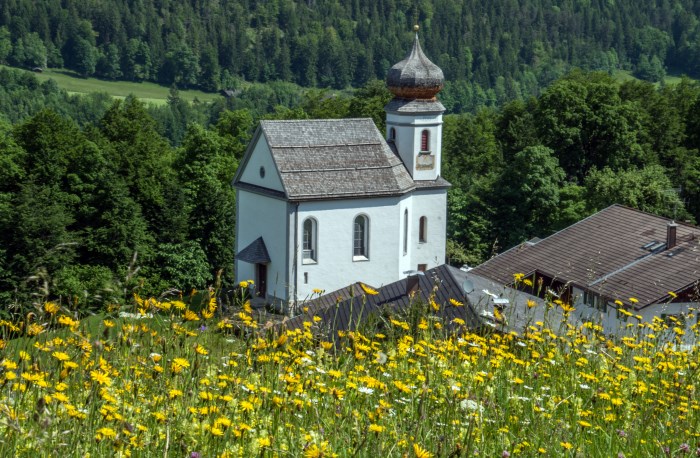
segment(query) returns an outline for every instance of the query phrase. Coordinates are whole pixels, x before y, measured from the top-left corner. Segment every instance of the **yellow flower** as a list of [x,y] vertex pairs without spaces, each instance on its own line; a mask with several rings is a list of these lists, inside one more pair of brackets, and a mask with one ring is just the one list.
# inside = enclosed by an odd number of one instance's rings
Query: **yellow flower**
[[574,447],[573,446],[571,443],[567,442],[560,442],[560,445],[564,448],[568,450],[569,450]]
[[44,332],[44,328],[41,324],[33,323],[27,327],[27,334],[30,336],[35,336],[43,332]]
[[111,380],[107,373],[95,370],[94,370],[90,372],[90,376],[92,380],[96,382],[100,385],[111,386]]
[[185,311],[184,319],[187,321],[199,321],[199,319],[198,315],[194,312],[188,309],[188,310]]
[[271,440],[269,436],[265,436],[267,437],[261,437],[257,439],[258,444],[259,448],[263,448],[270,447],[271,445]]
[[70,356],[67,354],[63,352],[54,352],[53,351],[52,356],[60,361],[66,361],[70,359]]
[[95,438],[99,441],[100,440],[112,438],[112,439],[116,438],[117,434],[115,430],[112,429],[107,427],[99,428],[96,432]]
[[578,422],[580,426],[585,428],[593,426],[592,425],[592,424],[586,421],[580,420]]
[[209,353],[209,351],[204,347],[198,344],[195,347],[195,352],[201,355],[208,355]]
[[415,455],[416,458],[429,458],[433,457],[433,454],[428,451],[427,450],[422,448],[419,444],[413,443],[413,448]]
[[324,441],[320,445],[313,444],[304,451],[304,458],[321,458],[327,456],[328,442]]
[[171,364],[171,369],[174,373],[178,373],[182,372],[182,370],[189,367],[190,366],[189,361],[183,358],[174,358],[174,359]]
[[378,293],[379,292],[370,287],[362,283],[360,283],[360,285],[364,292],[369,295],[377,295]]
[[369,429],[370,432],[380,433],[384,431],[385,427],[372,423],[374,424],[370,424]]
[[668,291],[668,295],[672,298],[674,299],[677,298],[677,294],[676,293],[672,291]]
[[532,308],[536,306],[538,304],[533,300],[527,300],[527,306],[528,308]]
[[239,287],[244,289],[249,287],[250,282],[244,280],[240,282],[239,283]]
[[630,296],[629,301],[634,304],[635,304],[639,302],[637,298],[631,297]]
[[59,311],[59,307],[55,302],[51,301],[44,303],[43,308],[45,312],[51,315],[53,315]]

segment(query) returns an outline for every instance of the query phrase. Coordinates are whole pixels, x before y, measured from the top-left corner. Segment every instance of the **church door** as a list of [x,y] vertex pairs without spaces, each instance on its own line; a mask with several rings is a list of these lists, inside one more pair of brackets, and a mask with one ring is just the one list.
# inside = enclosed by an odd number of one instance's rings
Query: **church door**
[[258,263],[256,266],[256,276],[255,280],[256,288],[256,294],[258,297],[265,298],[266,296],[267,264]]

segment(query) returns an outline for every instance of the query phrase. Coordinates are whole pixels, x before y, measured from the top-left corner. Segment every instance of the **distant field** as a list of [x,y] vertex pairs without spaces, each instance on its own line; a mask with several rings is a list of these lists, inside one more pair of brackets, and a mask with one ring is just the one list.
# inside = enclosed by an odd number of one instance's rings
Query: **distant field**
[[[630,71],[618,70],[613,75],[615,79],[621,82],[632,80],[640,80],[633,76]],[[666,75],[665,80],[665,85],[671,85],[678,84],[682,79],[682,77],[678,75]]]
[[[138,83],[134,82],[100,80],[95,78],[85,78],[77,77],[73,73],[59,69],[47,69],[40,73],[33,73],[42,82],[52,78],[60,87],[72,94],[84,94],[92,92],[105,92],[116,98],[124,98],[132,94],[146,103],[165,104],[169,91],[168,87],[149,82]],[[196,98],[203,102],[210,102],[221,96],[215,93],[207,93],[197,90],[180,90],[179,94],[183,99],[191,102]],[[5,66],[0,67],[10,68]]]

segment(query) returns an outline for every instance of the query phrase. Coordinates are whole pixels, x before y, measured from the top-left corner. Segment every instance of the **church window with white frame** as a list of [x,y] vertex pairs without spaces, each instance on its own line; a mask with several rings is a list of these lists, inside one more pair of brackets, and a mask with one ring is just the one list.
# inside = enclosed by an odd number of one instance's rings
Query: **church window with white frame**
[[304,264],[315,263],[317,262],[317,221],[313,218],[306,218],[303,224],[302,247],[302,261]]
[[369,240],[369,219],[364,215],[359,215],[354,219],[353,230],[353,260],[367,260],[369,256],[368,244]]

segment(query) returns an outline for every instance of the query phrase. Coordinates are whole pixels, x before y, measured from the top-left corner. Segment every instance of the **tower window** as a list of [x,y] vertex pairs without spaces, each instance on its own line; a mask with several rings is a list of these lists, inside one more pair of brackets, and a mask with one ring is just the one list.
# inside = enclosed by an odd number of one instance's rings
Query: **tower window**
[[426,129],[421,132],[421,152],[428,152],[429,150],[429,131]]
[[353,260],[368,260],[368,249],[369,227],[369,221],[367,217],[363,215],[359,215],[354,219],[353,232]]
[[396,132],[395,128],[392,127],[390,130],[389,135],[389,140],[393,140],[392,141],[396,139]]
[[317,224],[315,218],[307,218],[303,223],[302,246],[302,263],[308,264],[317,262],[317,252],[316,248],[317,242]]
[[426,216],[422,216],[419,220],[419,242],[423,243],[427,242],[427,218]]

